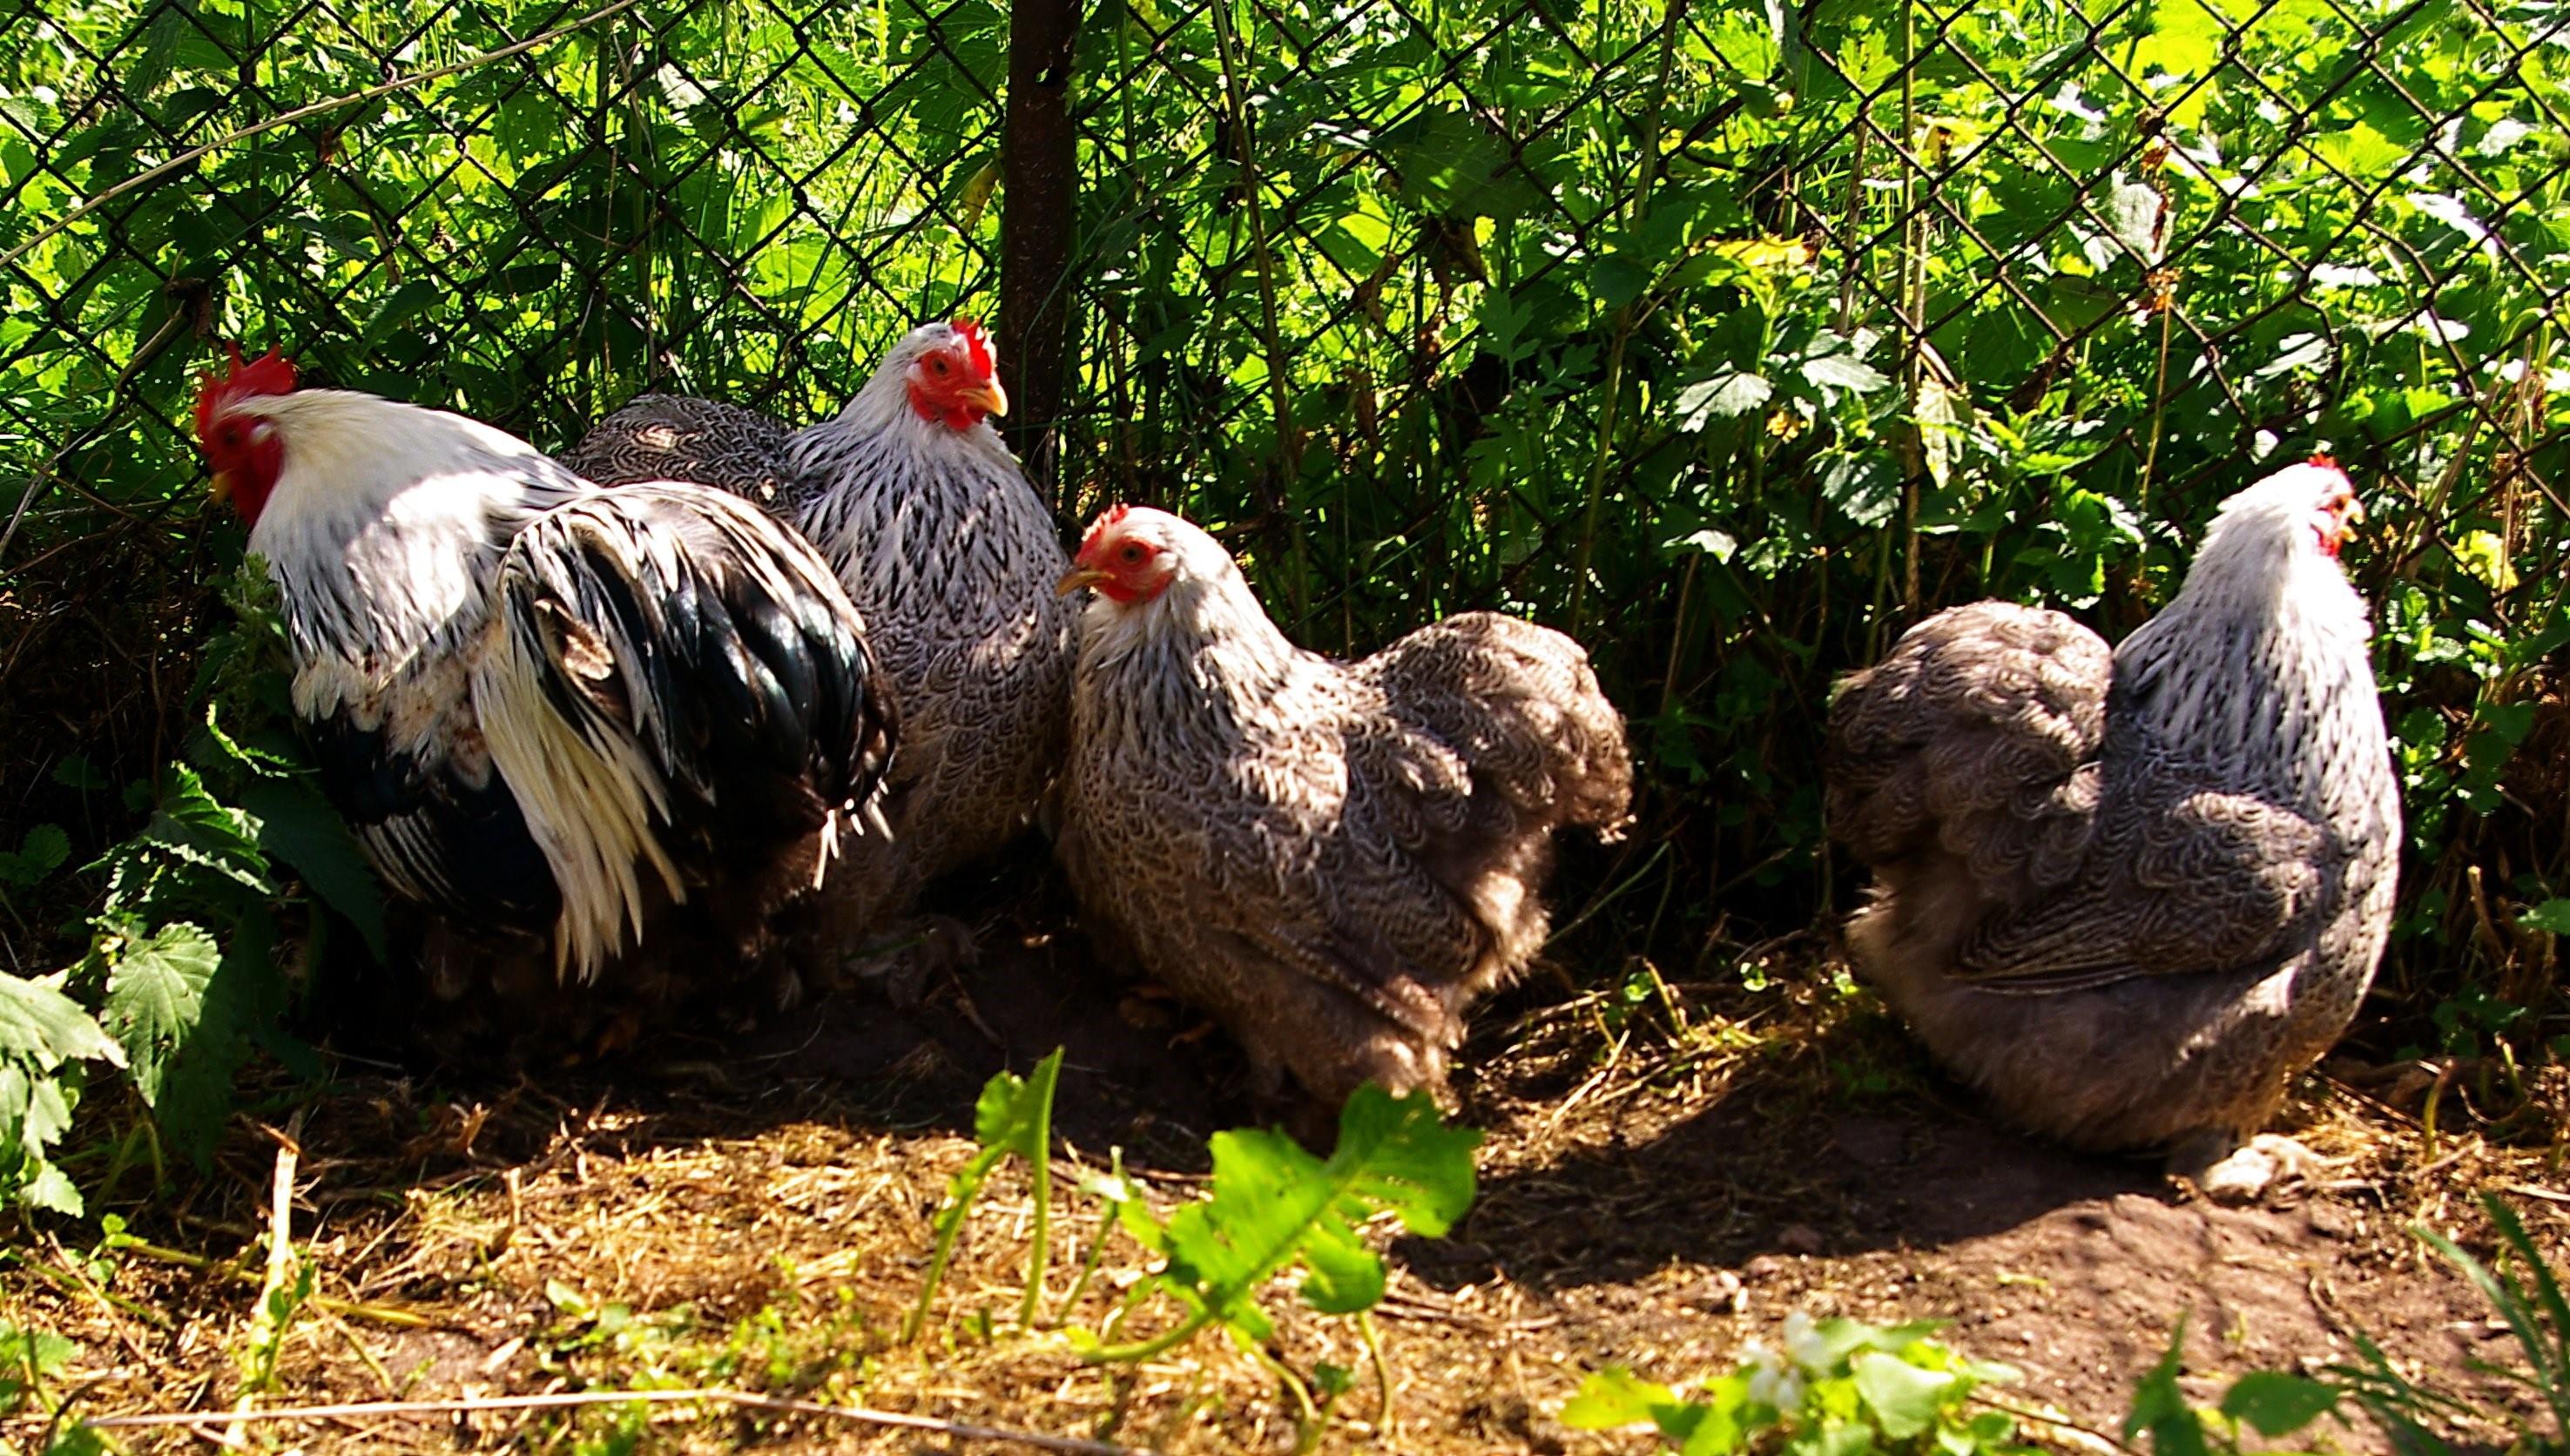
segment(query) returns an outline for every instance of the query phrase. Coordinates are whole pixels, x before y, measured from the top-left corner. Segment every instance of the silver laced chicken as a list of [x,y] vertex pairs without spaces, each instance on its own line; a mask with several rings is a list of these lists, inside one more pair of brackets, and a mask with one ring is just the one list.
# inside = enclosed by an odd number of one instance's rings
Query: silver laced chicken
[[1944,1065],[2019,1125],[2080,1149],[2167,1152],[2171,1169],[2221,1198],[2255,1196],[2282,1166],[2309,1157],[2287,1139],[2260,1136],[2291,1081],[2340,1037],[2368,988],[2390,925],[2400,825],[2398,794],[2367,654],[2367,612],[2336,558],[2361,508],[2345,474],[2320,458],[2281,470],[2225,501],[2174,601],[2115,650],[2060,612],[1993,601],[1946,610],[1914,626],[1882,663],[1846,679],[1832,706],[1826,762],[1828,831],[1874,873],[1872,896],[1846,929],[1853,960]]
[[850,845],[853,873],[835,878],[828,899],[840,945],[850,954],[923,934],[940,955],[970,954],[969,932],[938,916],[903,935],[898,925],[929,881],[995,853],[1029,827],[1063,759],[1076,612],[1052,589],[1069,564],[1052,516],[989,421],[1008,409],[992,340],[971,320],[925,324],[900,340],[838,416],[787,436],[782,425],[740,407],[670,396],[644,396],[599,425],[567,458],[609,485],[670,473],[766,501],[818,546],[864,615],[902,714],[902,748],[886,791],[891,840]]
[[1072,696],[1072,748],[1061,795],[1057,850],[1092,936],[1224,1023],[1248,1056],[1254,1093],[1281,1095],[1287,1074],[1332,1109],[1362,1083],[1441,1092],[1471,1005],[1520,972],[1544,941],[1548,920],[1539,895],[1557,829],[1579,826],[1613,838],[1625,822],[1632,776],[1622,723],[1575,642],[1543,627],[1488,612],[1455,616],[1413,633],[1365,660],[1345,664],[1295,646],[1267,617],[1228,552],[1196,527],[1158,510],[1116,507],[1091,526],[1063,587],[1095,589],[1083,621]]

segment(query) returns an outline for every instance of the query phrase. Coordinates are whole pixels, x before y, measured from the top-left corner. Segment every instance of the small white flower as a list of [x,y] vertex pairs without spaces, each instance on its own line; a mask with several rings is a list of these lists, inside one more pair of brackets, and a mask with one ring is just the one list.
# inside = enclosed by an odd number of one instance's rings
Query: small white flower
[[1826,1373],[1832,1363],[1827,1341],[1820,1336],[1812,1319],[1804,1312],[1797,1310],[1788,1314],[1784,1323],[1783,1336],[1786,1348],[1796,1364],[1812,1373]]
[[1751,1400],[1768,1405],[1780,1411],[1792,1411],[1800,1408],[1805,1384],[1800,1372],[1788,1366],[1780,1356],[1762,1342],[1753,1340],[1742,1346],[1741,1355],[1749,1370],[1746,1389]]

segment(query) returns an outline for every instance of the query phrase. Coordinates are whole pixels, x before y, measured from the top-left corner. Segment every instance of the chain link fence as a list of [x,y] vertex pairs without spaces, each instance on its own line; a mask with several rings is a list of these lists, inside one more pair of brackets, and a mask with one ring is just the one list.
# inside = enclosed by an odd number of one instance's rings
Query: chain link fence
[[1506,605],[1588,636],[1662,786],[1667,908],[1803,871],[1818,846],[1813,744],[1829,678],[1929,606],[1989,592],[2055,599],[2122,628],[2164,599],[2211,505],[2270,460],[2327,446],[2358,468],[2384,524],[2358,570],[2386,625],[2385,674],[2413,787],[2475,823],[2426,829],[2423,848],[2557,885],[2564,866],[2531,827],[2549,812],[2514,751],[2552,729],[2570,552],[2562,482],[2569,11],[2486,0],[1807,1],[1053,0],[548,0],[375,7],[344,0],[53,0],[0,14],[0,450],[16,482],[0,546],[0,696],[42,733],[77,730],[136,773],[168,745],[222,529],[202,517],[187,403],[220,339],[285,345],[315,379],[463,409],[554,447],[643,387],[756,403],[799,425],[838,405],[886,344],[921,317],[997,313],[1031,418],[1010,423],[1071,527],[1110,497],[1178,507],[1219,530],[1304,641],[1354,652],[1440,611]]

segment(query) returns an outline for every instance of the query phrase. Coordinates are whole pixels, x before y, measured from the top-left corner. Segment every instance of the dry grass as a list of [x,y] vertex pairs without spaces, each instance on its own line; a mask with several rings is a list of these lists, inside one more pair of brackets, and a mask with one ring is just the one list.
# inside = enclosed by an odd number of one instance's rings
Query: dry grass
[[[1065,1299],[1100,1214],[1075,1188],[1121,1141],[1159,1207],[1196,1197],[1203,1173],[1171,1126],[1202,1134],[1234,1111],[1217,1085],[1196,1106],[1081,1118],[1082,1084],[1067,1085],[1046,1311],[1035,1330],[1014,1329],[1032,1213],[1020,1169],[1003,1169],[976,1208],[923,1339],[896,1338],[931,1250],[930,1215],[974,1145],[961,1133],[979,1078],[932,1038],[851,1079],[727,1059],[637,1058],[611,1083],[593,1075],[459,1094],[386,1073],[351,1074],[318,1096],[279,1087],[271,1125],[242,1120],[210,1174],[157,1197],[134,1168],[106,1196],[148,1244],[92,1253],[62,1226],[35,1231],[0,1274],[0,1318],[70,1336],[78,1354],[42,1395],[74,1415],[709,1385],[1173,1451],[1291,1451],[1298,1426],[1266,1361],[1352,1372],[1322,1447],[1429,1452],[1631,1450],[1634,1439],[1570,1434],[1549,1418],[1589,1368],[1614,1360],[1666,1379],[1702,1374],[1789,1309],[1960,1318],[1957,1340],[2028,1368],[2027,1398],[2103,1426],[2183,1302],[2218,1306],[2192,1361],[2205,1377],[2313,1352],[2361,1327],[2414,1367],[2459,1377],[2462,1355],[2491,1356],[2475,1301],[2405,1237],[2413,1219],[2480,1235],[2469,1192],[2513,1187],[2542,1238],[2559,1248],[2570,1219],[2556,1154],[2482,1137],[2459,1078],[2439,1091],[2445,1131],[2431,1140],[2392,1076],[2380,1097],[2332,1080],[2299,1109],[2307,1141],[2340,1161],[2327,1186],[2271,1211],[2217,1212],[2175,1199],[2145,1169],[2065,1158],[1992,1131],[1919,1065],[1887,1021],[1808,975],[1762,994],[1691,985],[1530,1005],[1472,1049],[1463,1117],[1488,1130],[1477,1211],[1447,1242],[1392,1242],[1392,1293],[1377,1315],[1393,1389],[1380,1389],[1355,1322],[1309,1315],[1279,1286],[1279,1339],[1263,1356],[1211,1334],[1131,1371],[1084,1365],[1065,1331],[1099,1327],[1135,1287],[1144,1257],[1118,1234],[1077,1300]],[[340,1416],[221,1431],[205,1425],[112,1432],[124,1450],[182,1450],[216,1442],[314,1450],[951,1450],[999,1448],[796,1413],[681,1402],[603,1409],[483,1409],[428,1418]],[[291,1237],[317,1293],[285,1326],[270,1387],[245,1390],[276,1161],[296,1157]],[[2172,1274],[2152,1239],[2213,1252]],[[1123,1329],[1145,1334],[1175,1311],[1145,1300]],[[34,1448],[48,1424],[28,1408],[11,1434]],[[2101,1261],[2083,1240],[2102,1230],[2126,1252]],[[2531,1091],[2560,1109],[2560,1075]],[[1002,1047],[1021,1067],[1045,1048]]]

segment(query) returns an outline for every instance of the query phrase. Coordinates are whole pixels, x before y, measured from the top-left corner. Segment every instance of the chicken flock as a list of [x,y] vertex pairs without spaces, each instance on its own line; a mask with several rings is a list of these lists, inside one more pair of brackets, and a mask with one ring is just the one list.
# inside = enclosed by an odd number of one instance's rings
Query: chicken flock
[[[1095,517],[1073,552],[990,421],[1008,410],[992,339],[960,319],[913,329],[835,417],[799,429],[720,401],[642,395],[557,459],[472,419],[350,391],[304,388],[275,353],[206,376],[195,421],[203,450],[280,595],[298,716],[329,794],[403,911],[402,967],[433,1002],[482,1005],[507,1052],[614,1045],[677,1009],[781,1010],[876,968],[897,1000],[972,946],[970,930],[919,911],[926,888],[1040,828],[1101,953],[1208,1013],[1235,1041],[1252,1091],[1331,1108],[1364,1083],[1441,1095],[1473,1006],[1525,971],[1549,933],[1542,892],[1560,831],[1612,842],[1630,821],[1634,774],[1623,723],[1576,641],[1515,617],[1476,611],[1432,623],[1353,663],[1303,649],[1268,617],[1240,564],[1212,536],[1167,511],[1118,504]],[[1990,601],[1929,616],[1836,695],[1826,745],[1828,829],[1874,880],[1845,936],[1851,960],[1947,1068],[2024,1128],[2085,1149],[2153,1152],[2212,1191],[2255,1192],[2296,1150],[2261,1134],[2288,1086],[2346,1028],[2369,984],[2390,923],[2400,806],[2367,659],[2367,613],[2336,559],[2359,508],[2346,474],[2319,458],[2274,472],[2225,502],[2175,600],[2116,649],[2061,613]]]

